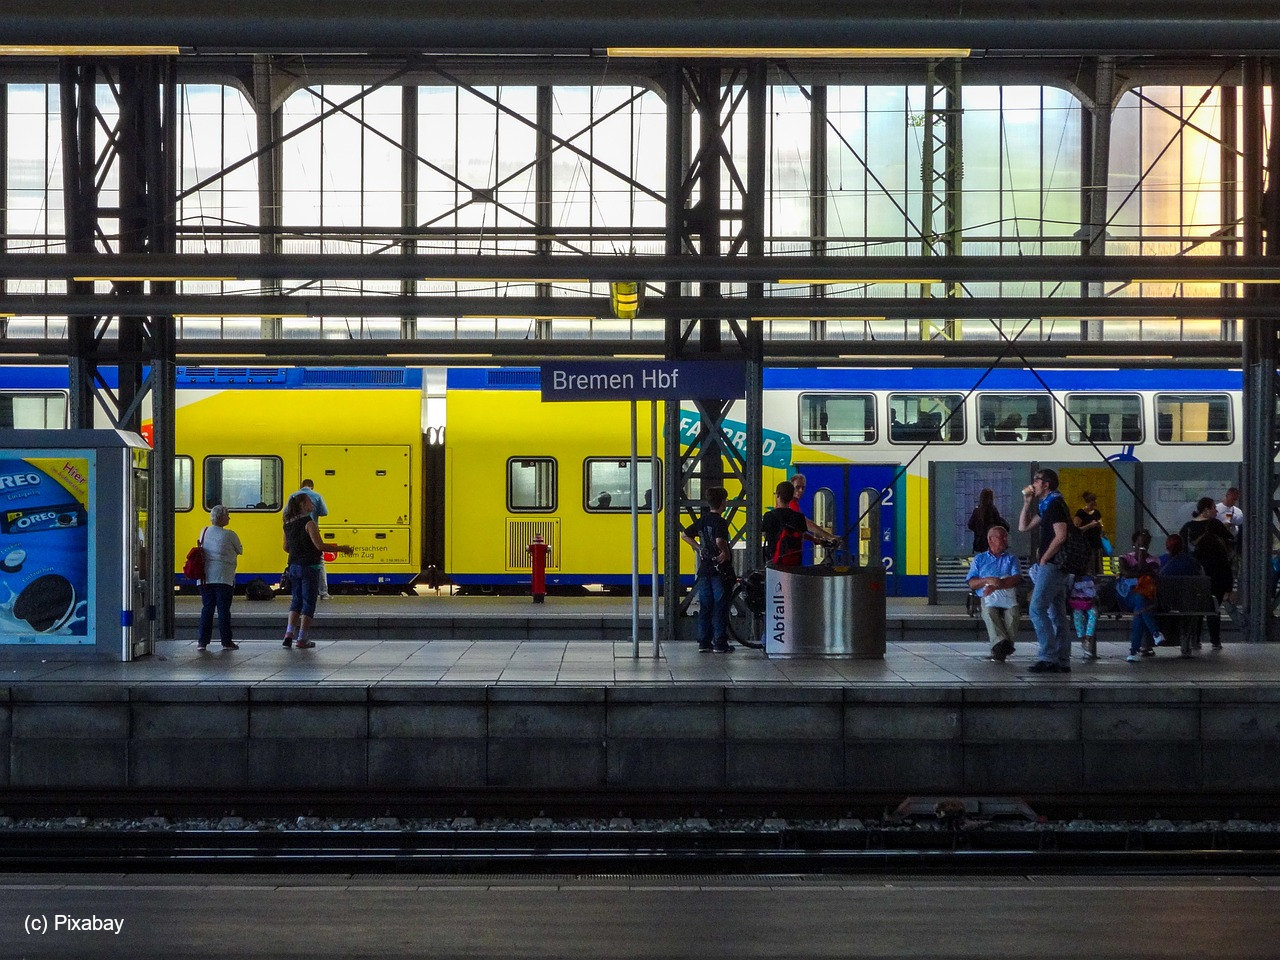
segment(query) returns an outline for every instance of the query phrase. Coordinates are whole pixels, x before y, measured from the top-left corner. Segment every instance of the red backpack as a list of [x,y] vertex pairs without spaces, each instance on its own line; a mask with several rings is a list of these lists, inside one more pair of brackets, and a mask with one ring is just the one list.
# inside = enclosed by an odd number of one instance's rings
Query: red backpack
[[206,573],[205,566],[205,558],[202,546],[207,527],[202,530],[198,543],[187,554],[182,571],[184,576],[194,581],[203,581]]

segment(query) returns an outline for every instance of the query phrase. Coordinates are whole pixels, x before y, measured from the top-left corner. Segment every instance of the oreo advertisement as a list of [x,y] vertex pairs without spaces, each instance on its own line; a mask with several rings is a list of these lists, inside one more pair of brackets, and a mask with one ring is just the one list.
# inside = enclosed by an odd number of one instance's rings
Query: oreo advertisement
[[87,457],[14,456],[10,451],[0,458],[0,643],[92,644],[90,617],[90,463]]

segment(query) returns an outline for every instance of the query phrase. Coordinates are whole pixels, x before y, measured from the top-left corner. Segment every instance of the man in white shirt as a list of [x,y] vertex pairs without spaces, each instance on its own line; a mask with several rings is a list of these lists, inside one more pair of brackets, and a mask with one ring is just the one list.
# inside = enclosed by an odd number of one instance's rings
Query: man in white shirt
[[1232,536],[1232,545],[1238,554],[1241,544],[1241,535],[1244,516],[1237,504],[1239,497],[1239,489],[1230,486],[1225,493],[1222,501],[1216,504],[1217,517],[1228,529]]

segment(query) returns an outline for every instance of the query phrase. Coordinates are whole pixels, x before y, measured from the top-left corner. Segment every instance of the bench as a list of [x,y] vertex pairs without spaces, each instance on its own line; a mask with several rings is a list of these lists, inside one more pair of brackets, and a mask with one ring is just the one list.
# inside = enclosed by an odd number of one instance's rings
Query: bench
[[1169,627],[1168,633],[1176,633],[1183,656],[1190,656],[1193,643],[1198,647],[1203,617],[1217,614],[1217,607],[1209,576],[1195,576],[1165,577],[1157,578],[1156,618],[1163,632]]
[[[1209,576],[1157,577],[1157,590],[1154,613],[1158,624],[1168,640],[1177,639],[1183,656],[1190,656],[1193,644],[1198,643],[1203,617],[1218,613]],[[1115,590],[1115,579],[1098,578],[1098,616],[1110,615],[1118,617],[1131,612],[1121,605]]]

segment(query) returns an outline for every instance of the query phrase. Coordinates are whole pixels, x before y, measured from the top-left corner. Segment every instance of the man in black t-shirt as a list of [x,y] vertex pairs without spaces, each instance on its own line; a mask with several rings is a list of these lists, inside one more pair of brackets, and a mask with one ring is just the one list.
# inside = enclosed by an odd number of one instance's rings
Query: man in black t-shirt
[[789,506],[795,497],[794,485],[787,480],[777,484],[775,492],[775,508],[765,514],[762,520],[762,532],[765,538],[764,561],[775,566],[799,566],[802,562],[802,549],[804,538],[813,536],[808,533],[806,518],[800,513]]
[[681,538],[698,552],[698,568],[695,589],[699,604],[699,649],[704,652],[713,651],[723,653],[732,652],[727,640],[728,610],[728,587],[723,571],[730,569],[729,532],[727,522],[722,515],[727,499],[727,491],[722,487],[712,487],[707,489],[706,502],[708,508],[700,518],[681,532]]
[[1028,668],[1032,672],[1070,672],[1071,621],[1067,607],[1067,597],[1074,579],[1063,570],[1060,562],[1072,519],[1064,499],[1058,489],[1059,481],[1056,472],[1046,467],[1036,471],[1031,485],[1024,490],[1024,502],[1019,520],[1019,531],[1025,531],[1040,527],[1040,545],[1038,562],[1032,566],[1030,573],[1034,586],[1028,610],[1038,641],[1038,660]]

